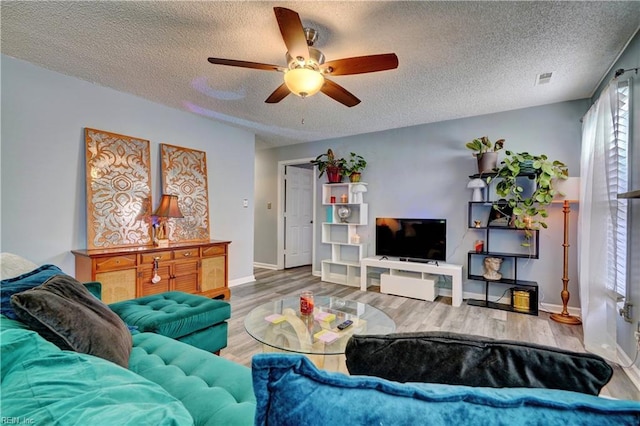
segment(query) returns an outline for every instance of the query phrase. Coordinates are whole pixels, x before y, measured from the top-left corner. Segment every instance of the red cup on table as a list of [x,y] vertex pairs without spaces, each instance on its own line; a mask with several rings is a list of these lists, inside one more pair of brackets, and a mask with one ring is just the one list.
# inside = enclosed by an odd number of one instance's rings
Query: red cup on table
[[300,311],[301,315],[312,315],[314,310],[314,303],[313,292],[309,291],[303,291],[300,296]]

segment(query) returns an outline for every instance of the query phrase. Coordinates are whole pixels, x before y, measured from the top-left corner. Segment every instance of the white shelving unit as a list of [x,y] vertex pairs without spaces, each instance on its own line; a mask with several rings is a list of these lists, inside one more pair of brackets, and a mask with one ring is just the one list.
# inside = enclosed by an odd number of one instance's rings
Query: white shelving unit
[[[321,277],[323,281],[352,286],[356,287],[360,285],[360,261],[366,257],[366,245],[363,236],[363,229],[368,223],[368,204],[362,202],[364,193],[359,195],[352,190],[357,189],[356,185],[368,185],[357,181],[356,183],[338,183],[322,185],[322,203],[325,208],[326,217],[322,225],[321,243],[331,244],[331,258],[321,260]],[[351,215],[342,222],[338,215],[338,210],[345,205],[351,210]],[[334,196],[335,202],[330,202]]]

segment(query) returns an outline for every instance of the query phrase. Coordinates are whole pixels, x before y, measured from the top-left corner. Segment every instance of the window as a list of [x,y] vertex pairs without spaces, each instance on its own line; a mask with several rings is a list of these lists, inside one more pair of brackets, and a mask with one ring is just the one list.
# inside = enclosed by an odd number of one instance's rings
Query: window
[[613,122],[613,132],[607,147],[607,178],[610,197],[609,203],[611,211],[610,219],[607,224],[608,228],[607,254],[609,258],[609,264],[613,266],[608,272],[607,288],[621,296],[626,296],[627,282],[627,274],[628,202],[624,200],[617,200],[616,194],[628,191],[629,173],[629,137],[630,80],[617,82],[616,97],[612,106]]

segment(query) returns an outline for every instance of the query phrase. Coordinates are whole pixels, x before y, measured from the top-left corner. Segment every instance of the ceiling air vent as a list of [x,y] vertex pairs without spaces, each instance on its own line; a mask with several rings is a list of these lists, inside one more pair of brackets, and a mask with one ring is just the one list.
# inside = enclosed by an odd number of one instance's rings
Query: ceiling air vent
[[539,85],[546,84],[550,82],[552,76],[552,72],[548,72],[546,73],[542,73],[537,75],[535,85]]

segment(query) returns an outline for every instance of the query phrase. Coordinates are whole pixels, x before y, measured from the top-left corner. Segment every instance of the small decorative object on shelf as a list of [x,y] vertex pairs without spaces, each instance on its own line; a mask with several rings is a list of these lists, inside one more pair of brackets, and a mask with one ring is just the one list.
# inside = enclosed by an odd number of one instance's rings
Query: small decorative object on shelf
[[344,171],[344,175],[349,176],[350,182],[354,183],[359,182],[361,177],[361,171],[366,167],[367,163],[365,159],[361,156],[351,151],[349,159],[345,160]]
[[484,241],[482,240],[476,240],[474,244],[474,248],[476,252],[476,253],[480,253],[483,251],[484,247]]
[[340,199],[341,201],[341,203],[348,203],[348,195],[346,194],[342,194]]
[[357,204],[361,204],[363,201],[363,193],[367,191],[367,187],[363,184],[356,184],[352,186],[351,191],[353,195],[353,202]]
[[492,205],[492,209],[489,216],[488,222],[488,226],[493,227],[508,227],[512,225],[512,208],[507,204],[505,200],[500,200]]
[[330,202],[333,204],[337,203],[336,202],[336,198],[335,196],[331,196],[330,198]]
[[512,306],[515,311],[524,312],[531,312],[531,301],[532,299],[531,294],[531,290],[519,288],[512,288]]
[[483,200],[482,190],[487,186],[484,180],[477,178],[478,179],[473,179],[468,183],[467,188],[469,189],[473,189],[472,197],[471,201],[478,202],[484,201]]
[[340,206],[337,211],[337,214],[342,224],[343,223],[347,223],[347,220],[351,214],[351,209],[347,206]]
[[354,234],[351,239],[352,244],[359,244],[360,242],[360,235],[356,234]]
[[479,220],[474,220],[474,224],[475,228],[480,228],[481,226],[481,221]]
[[503,258],[489,257],[484,258],[484,264],[485,272],[483,276],[488,280],[500,280],[503,275],[498,272],[503,261]]
[[497,166],[498,151],[502,149],[505,141],[504,139],[500,139],[493,143],[489,140],[487,136],[482,136],[484,137],[474,139],[470,142],[466,143],[466,147],[471,150],[476,151],[473,155],[477,158],[478,166],[478,173],[492,173]]
[[338,183],[342,181],[342,178],[345,174],[344,169],[346,162],[344,158],[336,158],[332,150],[328,149],[326,153],[321,154],[311,161],[312,164],[318,167],[319,175],[318,177],[322,177],[325,172],[325,170],[327,174],[328,183]]

